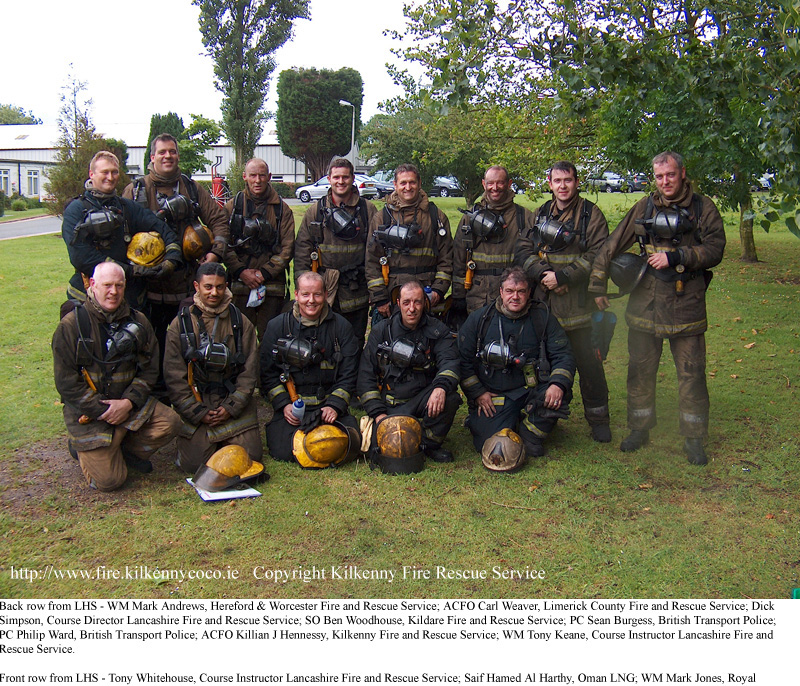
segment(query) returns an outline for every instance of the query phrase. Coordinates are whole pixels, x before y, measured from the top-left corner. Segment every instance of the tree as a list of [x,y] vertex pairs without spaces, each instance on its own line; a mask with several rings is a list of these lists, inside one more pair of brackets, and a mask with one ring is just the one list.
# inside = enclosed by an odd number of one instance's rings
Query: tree
[[42,120],[37,117],[31,112],[27,112],[21,108],[10,104],[0,104],[0,125],[17,124],[42,124]]
[[218,142],[221,136],[221,130],[217,122],[199,115],[190,114],[192,121],[179,138],[178,143],[181,171],[190,176],[197,172],[204,170],[206,166],[212,163],[205,155],[212,145]]
[[121,172],[117,190],[121,191],[129,181],[127,174],[127,145],[122,141],[114,139],[105,139],[96,133],[90,117],[91,100],[84,96],[87,84],[70,75],[66,86],[62,88],[62,104],[59,115],[60,136],[58,141],[56,153],[56,163],[49,172],[45,190],[52,199],[47,202],[48,210],[55,215],[61,214],[67,203],[73,198],[83,193],[91,159],[99,150],[106,150],[113,153],[119,158]]
[[355,106],[355,131],[357,137],[361,127],[360,112],[363,99],[363,82],[359,73],[351,68],[337,70],[295,69],[282,71],[277,82],[278,106],[276,122],[278,140],[284,155],[304,161],[314,180],[326,174],[328,164],[333,156],[346,154],[350,150],[353,109],[339,104],[339,100],[346,100]]
[[[645,159],[668,147],[684,153],[694,177],[726,179],[731,182],[717,186],[727,202],[741,210],[742,259],[757,260],[750,224],[750,182],[772,163],[757,151],[763,138],[757,127],[776,88],[764,66],[773,64],[785,47],[776,22],[777,2],[715,1],[698,5],[688,0],[667,0],[558,3],[547,0],[516,0],[501,8],[495,0],[436,1],[406,12],[410,22],[405,36],[415,43],[403,55],[426,66],[432,76],[430,91],[450,103],[463,106],[510,91],[521,104],[536,96],[542,78],[551,78],[561,120],[575,120],[593,109],[604,114],[598,119],[596,151],[623,168],[641,168]],[[788,68],[788,62],[781,56],[778,62]]]
[[200,10],[199,23],[204,45],[214,61],[215,86],[224,96],[222,106],[222,127],[228,141],[235,151],[236,163],[241,166],[252,156],[261,134],[263,121],[267,118],[263,108],[269,85],[269,79],[276,66],[273,53],[292,37],[292,21],[299,18],[309,18],[308,0],[191,0]]

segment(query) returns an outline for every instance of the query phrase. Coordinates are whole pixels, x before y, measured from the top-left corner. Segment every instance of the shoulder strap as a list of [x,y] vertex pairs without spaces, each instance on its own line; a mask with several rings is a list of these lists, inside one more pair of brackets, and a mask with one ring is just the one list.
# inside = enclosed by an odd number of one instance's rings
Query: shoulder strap
[[539,214],[544,214],[545,216],[549,215],[550,210],[552,205],[552,199],[551,199],[547,201],[541,206]]
[[245,361],[245,357],[242,348],[242,318],[241,311],[232,302],[229,306],[229,314],[234,337],[234,359],[237,365],[242,365]]
[[185,174],[181,174],[181,177],[189,192],[190,198],[194,205],[199,205],[199,197],[196,182]]
[[317,208],[316,221],[320,223],[324,221],[324,210],[326,206],[326,196],[322,196],[324,197],[319,198],[317,202]]
[[440,228],[442,226],[439,220],[438,208],[434,203],[429,201],[429,211],[432,229],[435,233],[434,237],[433,246],[434,257],[438,259],[438,240],[437,236]]
[[190,306],[185,306],[179,311],[180,333],[181,349],[184,359],[189,359],[193,356],[197,349],[197,339],[192,322],[190,310]]
[[586,241],[586,237],[588,226],[595,204],[588,200],[583,199],[583,204],[580,222],[580,246],[582,251],[586,249],[587,246]]
[[83,367],[91,364],[93,357],[91,350],[93,343],[91,325],[88,312],[86,311],[84,303],[77,303],[74,309],[76,314],[76,320],[78,332],[78,344],[76,348],[76,365]]
[[480,353],[483,347],[483,343],[490,320],[492,314],[495,308],[493,304],[488,304],[485,308],[480,318],[477,330],[476,347],[476,353]]
[[522,236],[525,229],[524,223],[525,219],[524,207],[515,203],[516,207],[516,214],[518,235]]
[[358,211],[360,215],[362,227],[366,231],[369,227],[369,223],[367,206],[365,198],[359,198],[358,205]]

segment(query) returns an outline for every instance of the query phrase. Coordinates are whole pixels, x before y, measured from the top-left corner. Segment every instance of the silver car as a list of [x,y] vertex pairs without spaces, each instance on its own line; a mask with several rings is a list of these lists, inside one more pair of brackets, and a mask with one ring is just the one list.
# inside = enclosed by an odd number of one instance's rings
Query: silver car
[[[330,183],[327,176],[321,178],[313,184],[299,187],[295,190],[295,196],[304,203],[326,196],[330,187]],[[360,174],[355,174],[355,184],[358,189],[360,196],[366,198],[377,198],[379,194],[375,186],[375,182],[370,177]]]

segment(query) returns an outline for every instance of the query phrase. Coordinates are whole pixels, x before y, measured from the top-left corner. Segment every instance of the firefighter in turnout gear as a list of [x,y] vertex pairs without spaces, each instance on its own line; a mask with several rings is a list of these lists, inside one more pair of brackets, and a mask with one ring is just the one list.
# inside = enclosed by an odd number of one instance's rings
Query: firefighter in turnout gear
[[421,187],[419,170],[413,164],[401,164],[395,172],[394,181],[395,191],[388,196],[384,210],[375,214],[371,221],[366,256],[365,269],[371,304],[384,318],[390,315],[390,296],[395,288],[410,280],[417,280],[430,289],[428,296],[434,308],[442,302],[451,285],[453,265],[453,243],[448,217],[431,203]]
[[245,449],[251,460],[261,462],[263,450],[257,417],[257,406],[254,393],[259,377],[259,354],[254,327],[232,303],[232,296],[227,287],[227,273],[220,263],[208,262],[198,267],[193,305],[183,307],[167,331],[164,377],[171,402],[183,421],[178,440],[178,467],[193,474],[219,449],[229,445],[238,445]]
[[[62,224],[62,236],[66,244],[70,260],[75,270],[67,290],[68,301],[62,308],[62,316],[71,309],[75,302],[85,302],[88,282],[96,266],[104,261],[111,261],[121,266],[126,276],[126,298],[133,307],[141,307],[144,299],[144,274],[151,273],[166,277],[183,261],[175,232],[151,212],[126,199],[117,196],[116,187],[119,177],[119,162],[116,156],[105,150],[96,154],[91,161],[84,194],[70,202],[65,209]],[[142,268],[131,264],[127,253],[132,240],[139,232],[155,232],[163,239],[165,253],[164,258],[155,268]]]
[[712,200],[693,191],[681,156],[673,152],[663,152],[652,160],[657,190],[634,205],[597,254],[592,270],[589,288],[601,310],[607,308],[606,286],[612,258],[625,252],[636,242],[647,265],[646,270],[631,293],[626,311],[629,359],[627,386],[628,427],[632,432],[620,444],[621,451],[636,451],[649,442],[649,432],[656,424],[655,397],[657,372],[664,339],[669,341],[678,376],[680,422],[680,432],[684,437],[684,449],[691,464],[703,465],[707,462],[704,441],[708,433],[709,401],[705,371],[705,332],[707,328],[705,293],[712,275],[709,270],[722,261],[726,240],[722,218]]
[[593,440],[606,443],[611,441],[607,383],[602,358],[592,346],[592,315],[598,311],[593,298],[586,292],[593,259],[608,236],[607,222],[600,208],[579,195],[579,181],[576,168],[570,161],[559,161],[552,166],[548,181],[553,197],[536,211],[535,226],[520,243],[516,256],[516,263],[522,265],[528,275],[538,287],[535,297],[547,298],[552,313],[567,333],[576,361],[585,416],[590,428]]
[[378,422],[388,415],[406,415],[419,419],[424,433],[422,448],[427,456],[437,462],[453,462],[452,452],[441,447],[462,401],[457,391],[459,378],[459,359],[455,338],[446,325],[425,313],[427,297],[419,281],[410,281],[400,287],[398,309],[390,318],[379,322],[372,329],[360,364],[357,388],[360,399],[367,414]]
[[[254,158],[247,162],[243,176],[247,187],[226,204],[226,209],[229,217],[230,237],[224,260],[229,270],[234,303],[256,327],[260,341],[268,322],[279,314],[286,301],[286,287],[287,271],[294,252],[294,218],[291,210],[270,184],[271,175],[267,163],[260,159]],[[248,300],[254,305],[248,307]]]
[[515,248],[521,235],[526,236],[533,227],[534,214],[514,202],[515,193],[511,190],[507,170],[500,166],[493,166],[486,170],[483,180],[484,194],[482,200],[469,211],[465,212],[456,232],[454,241],[453,296],[452,310],[465,313],[472,312],[495,301],[499,290],[500,276],[506,268],[513,264]]
[[166,221],[175,232],[183,250],[184,262],[167,278],[147,278],[146,293],[149,315],[163,354],[166,330],[177,314],[181,301],[192,296],[194,277],[198,264],[207,261],[222,261],[228,240],[228,227],[225,214],[205,189],[180,171],[177,141],[171,134],[161,134],[152,141],[148,174],[125,187],[123,196],[154,212]]
[[575,368],[575,362],[565,333],[555,317],[551,316],[544,304],[531,300],[528,278],[519,266],[508,268],[501,277],[501,284],[496,302],[471,313],[459,331],[458,346],[461,363],[461,385],[469,403],[468,427],[472,433],[475,450],[482,454],[485,441],[505,427],[521,436],[528,457],[544,456],[543,442],[560,418],[567,418]]
[[103,491],[115,490],[123,485],[127,477],[127,465],[143,472],[152,472],[151,456],[177,434],[181,421],[175,412],[157,401],[151,394],[158,372],[158,345],[151,326],[143,314],[130,308],[124,298],[125,276],[122,266],[110,261],[96,265],[84,303],[80,303],[60,321],[52,340],[55,384],[64,405],[63,413],[70,440],[70,451],[79,461],[81,469],[90,487]]
[[375,206],[371,202],[359,197],[352,164],[344,158],[336,158],[331,162],[328,172],[328,179],[331,185],[327,195],[307,210],[297,234],[295,246],[294,268],[297,272],[312,271],[320,273],[326,281],[330,304],[334,312],[342,315],[351,323],[360,349],[363,348],[367,326],[369,299],[364,268],[366,244],[370,223],[376,214]]
[[[339,423],[345,432],[358,429],[356,421],[348,411],[356,386],[359,352],[351,326],[342,316],[332,312],[326,300],[326,290],[322,276],[314,272],[304,272],[298,275],[293,310],[279,315],[269,322],[261,346],[261,395],[271,403],[275,413],[273,419],[266,426],[268,452],[277,460],[294,462],[293,447],[294,434],[299,429],[308,434],[321,424]],[[301,421],[293,411],[295,400],[303,400],[304,413]]]

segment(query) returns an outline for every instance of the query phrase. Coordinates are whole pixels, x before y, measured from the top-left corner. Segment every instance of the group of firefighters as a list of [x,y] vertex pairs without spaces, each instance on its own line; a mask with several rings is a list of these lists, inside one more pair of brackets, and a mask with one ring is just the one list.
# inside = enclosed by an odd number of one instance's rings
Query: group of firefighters
[[[656,190],[638,202],[611,235],[601,209],[580,196],[578,172],[571,162],[556,162],[548,174],[552,197],[533,213],[516,203],[507,170],[494,165],[485,172],[483,199],[465,211],[453,237],[448,218],[423,192],[417,167],[403,163],[394,173],[394,190],[381,211],[358,194],[351,162],[338,157],[329,164],[329,193],[308,209],[296,234],[292,211],[272,186],[266,162],[250,159],[244,170],[245,189],[220,208],[204,188],[180,172],[177,140],[165,133],[153,140],[147,174],[116,194],[120,165],[113,153],[99,152],[91,162],[85,193],[65,207],[62,232],[74,270],[53,342],[56,386],[62,398],[71,451],[91,487],[113,491],[125,482],[128,467],[150,472],[152,454],[177,436],[176,466],[192,474],[198,487],[220,491],[264,473],[256,387],[273,412],[266,426],[266,447],[273,458],[316,469],[344,463],[363,453],[371,465],[391,474],[421,471],[426,459],[451,463],[454,454],[443,445],[464,396],[469,407],[465,423],[486,468],[508,472],[545,453],[543,442],[560,418],[568,417],[575,371],[579,376],[584,413],[594,441],[612,441],[603,359],[614,324],[608,298],[629,294],[628,434],[619,449],[632,452],[646,445],[655,422],[655,383],[664,338],[669,340],[678,375],[680,429],[690,464],[706,464],[709,403],[705,374],[705,290],[726,246],[722,218],[711,200],[692,191],[681,156],[667,151],[652,160]],[[294,259],[294,300],[288,298],[287,275]],[[359,401],[365,413],[359,423],[349,410]],[[619,293],[607,293],[608,277],[619,286]]]

